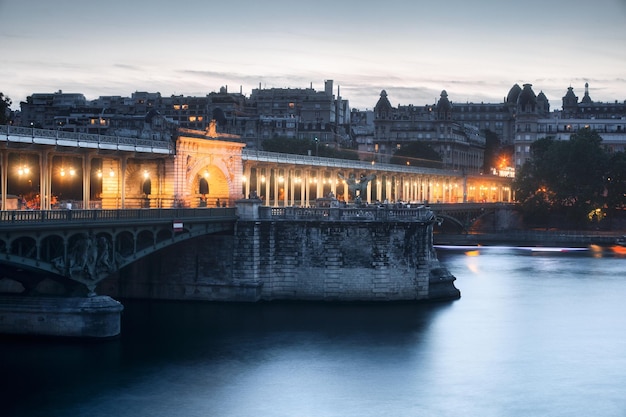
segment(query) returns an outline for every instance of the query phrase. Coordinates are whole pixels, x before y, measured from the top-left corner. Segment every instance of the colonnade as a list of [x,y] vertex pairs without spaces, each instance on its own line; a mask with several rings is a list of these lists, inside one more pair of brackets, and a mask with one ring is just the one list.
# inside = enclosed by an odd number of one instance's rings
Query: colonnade
[[[367,182],[365,194],[360,196],[363,203],[403,202],[408,203],[459,203],[471,201],[511,201],[510,181],[503,181],[497,178],[477,176],[445,175],[418,173],[403,173],[381,170],[367,170],[315,167],[246,161],[242,179],[244,196],[258,195],[268,206],[307,206],[314,205],[316,199],[326,197],[331,194],[340,200],[351,201],[355,196],[348,196],[348,182],[352,177],[356,182],[363,181]],[[371,175],[376,176],[368,181]]]
[[[313,206],[319,198],[333,196],[341,201],[352,202],[356,195],[349,195],[349,188],[357,189],[361,202],[370,204],[389,202],[423,203],[504,202],[512,201],[511,179],[491,176],[466,176],[460,172],[332,159],[262,152],[245,152],[243,143],[209,139],[203,136],[178,136],[174,149],[144,147],[139,150],[104,149],[107,144],[101,137],[91,142],[75,141],[76,145],[42,144],[55,141],[43,137],[0,136],[0,197],[3,210],[34,208],[49,209],[58,208],[68,194],[76,208],[146,208],[231,206],[237,198],[260,196],[268,206]],[[37,194],[37,203],[24,205],[13,204],[18,197],[9,194],[26,194]]]

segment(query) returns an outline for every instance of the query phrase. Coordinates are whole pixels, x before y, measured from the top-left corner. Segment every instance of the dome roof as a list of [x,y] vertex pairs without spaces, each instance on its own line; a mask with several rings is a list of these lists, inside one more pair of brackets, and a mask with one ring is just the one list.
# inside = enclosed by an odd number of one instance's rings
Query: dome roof
[[566,94],[563,98],[564,99],[570,99],[576,101],[577,101],[578,98],[577,97],[574,93],[573,91],[573,87],[570,86],[569,88],[568,86],[568,90]]
[[542,90],[537,96],[537,102],[542,101],[543,101],[547,102],[548,100]]
[[452,107],[450,102],[448,98],[448,94],[447,94],[446,90],[442,90],[441,94],[440,95],[440,99],[437,104],[437,109],[439,112],[444,111],[450,111]]
[[380,94],[380,98],[374,108],[375,111],[386,110],[390,110],[392,107],[387,97],[387,94],[385,90],[382,90]]
[[510,90],[507,96],[506,101],[508,103],[517,103],[517,100],[522,90],[518,84],[515,84]]
[[532,89],[532,84],[524,84],[523,89],[519,95],[517,102],[518,106],[523,109],[530,105],[531,106],[535,106],[537,102],[537,98],[535,94]]
[[590,97],[589,92],[589,85],[587,81],[585,84],[585,92],[581,102],[585,104],[589,104],[593,103],[593,102]]

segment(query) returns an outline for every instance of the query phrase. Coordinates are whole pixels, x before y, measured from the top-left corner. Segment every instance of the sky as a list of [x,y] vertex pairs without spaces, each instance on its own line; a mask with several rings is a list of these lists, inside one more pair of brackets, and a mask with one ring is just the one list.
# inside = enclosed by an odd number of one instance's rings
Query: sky
[[626,101],[626,0],[530,0],[512,2],[500,0],[389,0],[381,1],[331,0],[291,1],[279,0],[189,0],[178,2],[170,0],[0,0],[0,92],[12,100],[14,109],[32,93],[82,93],[90,100],[109,95],[130,96],[136,91],[159,92],[164,96],[177,95],[203,96],[226,86],[229,92],[241,92],[248,97],[254,88],[312,88],[323,91],[325,80],[334,80],[334,94],[349,100],[351,108],[372,109],[385,89],[392,106],[435,104],[444,89],[452,102],[502,102],[513,84],[531,83],[536,94],[543,90],[553,109],[559,108],[570,85],[581,100],[586,81],[593,101]]

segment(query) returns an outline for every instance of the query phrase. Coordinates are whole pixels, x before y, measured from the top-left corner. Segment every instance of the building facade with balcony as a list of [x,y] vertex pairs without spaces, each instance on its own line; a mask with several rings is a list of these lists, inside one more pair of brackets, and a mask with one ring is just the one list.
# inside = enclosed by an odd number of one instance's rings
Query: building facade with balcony
[[525,84],[523,90],[520,90],[516,102],[515,136],[514,141],[515,163],[516,167],[520,167],[530,158],[531,146],[533,142],[539,139],[551,137],[557,140],[569,140],[571,135],[582,129],[589,129],[594,130],[602,137],[602,144],[608,152],[618,152],[626,150],[626,101],[610,103],[594,102],[589,95],[589,86],[586,82],[584,97],[580,102],[570,85],[562,99],[562,109],[550,112],[548,102],[543,93],[536,95],[532,90],[532,84]]
[[446,91],[442,90],[439,101],[435,105],[417,106],[412,105],[393,107],[390,103],[385,90],[382,90],[379,100],[374,108],[374,150],[380,162],[388,162],[396,150],[416,141],[423,142],[439,153],[443,163],[442,168],[463,171],[469,173],[478,173],[482,167],[486,140],[477,126],[456,120],[454,108],[450,102]]

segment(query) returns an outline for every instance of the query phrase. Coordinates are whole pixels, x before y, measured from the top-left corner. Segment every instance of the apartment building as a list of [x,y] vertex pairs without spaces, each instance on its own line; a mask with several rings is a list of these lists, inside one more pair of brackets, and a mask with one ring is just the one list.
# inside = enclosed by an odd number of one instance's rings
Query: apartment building
[[589,84],[586,83],[583,99],[579,101],[572,86],[568,87],[566,94],[562,97],[562,109],[550,112],[544,94],[535,95],[530,84],[525,84],[517,99],[514,146],[515,150],[515,165],[520,168],[530,157],[531,145],[535,140],[550,137],[559,140],[569,140],[570,136],[581,129],[591,129],[597,131],[602,138],[602,144],[610,152],[626,151],[626,101],[609,103],[595,102],[591,99],[589,92]]
[[478,173],[482,169],[485,144],[486,140],[476,125],[460,121],[455,118],[455,110],[451,103],[445,90],[441,92],[440,98],[435,105],[416,106],[412,105],[393,107],[388,98],[384,89],[374,109],[374,150],[380,162],[388,162],[396,150],[412,142],[418,141],[425,142],[441,155],[444,168],[458,170],[468,173]]

